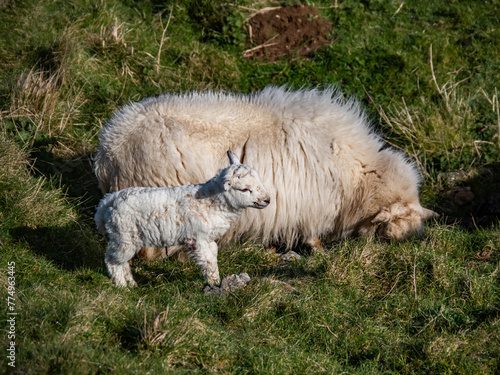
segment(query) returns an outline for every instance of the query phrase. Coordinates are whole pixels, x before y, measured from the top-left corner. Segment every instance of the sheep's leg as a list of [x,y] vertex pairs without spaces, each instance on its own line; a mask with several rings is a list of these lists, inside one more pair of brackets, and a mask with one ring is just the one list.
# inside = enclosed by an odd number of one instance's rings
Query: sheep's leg
[[167,257],[176,259],[184,263],[186,261],[189,259],[186,247],[182,245],[177,245],[179,246],[169,246],[167,249]]
[[164,248],[160,248],[148,246],[146,246],[141,248],[141,250],[136,254],[137,258],[145,260],[162,259],[167,257],[166,249]]
[[129,285],[134,287],[138,285],[134,281],[129,261],[132,259],[136,252],[136,249],[129,245],[112,246],[110,243],[105,256],[105,263],[109,274],[113,283],[118,286],[125,286]]
[[217,259],[218,248],[216,242],[197,241],[194,239],[186,239],[185,243],[188,247],[188,254],[202,270],[205,280],[209,285],[220,284],[220,280]]
[[309,238],[306,242],[311,248],[311,250],[316,251],[320,251],[324,250],[323,246],[320,239],[316,237],[311,237],[313,238]]

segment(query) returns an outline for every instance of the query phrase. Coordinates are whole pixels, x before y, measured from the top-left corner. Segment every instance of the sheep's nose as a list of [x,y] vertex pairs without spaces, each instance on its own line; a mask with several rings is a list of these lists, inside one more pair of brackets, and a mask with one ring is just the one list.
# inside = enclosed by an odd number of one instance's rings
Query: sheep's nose
[[263,201],[264,203],[269,204],[270,204],[270,197],[266,197]]

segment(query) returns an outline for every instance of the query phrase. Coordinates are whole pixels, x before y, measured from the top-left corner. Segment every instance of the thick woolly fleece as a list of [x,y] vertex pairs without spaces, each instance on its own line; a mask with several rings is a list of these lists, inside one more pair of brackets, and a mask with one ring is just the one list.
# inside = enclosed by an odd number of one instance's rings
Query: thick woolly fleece
[[423,222],[436,214],[420,206],[419,197],[420,176],[415,164],[402,153],[386,145],[372,127],[356,101],[346,99],[334,89],[289,91],[282,87],[270,87],[250,95],[227,94],[214,92],[164,95],[128,105],[116,112],[103,129],[95,162],[95,171],[103,193],[131,186],[169,186],[203,182],[224,164],[226,149],[232,149],[241,156],[241,160],[253,166],[259,173],[272,199],[269,208],[263,211],[247,210],[225,235],[223,241],[247,237],[267,244],[281,242],[290,247],[298,241],[313,241],[315,237],[329,236],[335,238],[362,235],[370,236],[375,234],[388,239],[403,239],[422,232]]

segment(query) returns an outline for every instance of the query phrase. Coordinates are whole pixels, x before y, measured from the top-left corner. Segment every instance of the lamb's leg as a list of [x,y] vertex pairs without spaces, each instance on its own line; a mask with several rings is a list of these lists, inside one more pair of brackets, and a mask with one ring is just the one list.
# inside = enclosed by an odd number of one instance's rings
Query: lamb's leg
[[115,247],[110,241],[105,257],[105,263],[109,274],[113,283],[118,286],[127,286],[127,284],[134,287],[138,285],[134,281],[129,262],[135,254],[137,249],[136,249],[129,245],[120,244]]
[[[211,285],[215,284],[219,285],[220,283],[220,278],[218,266],[218,259],[217,261],[218,253],[218,247],[216,243],[214,242],[209,242],[208,244],[209,246],[211,258],[211,267],[208,272],[206,277],[209,284]],[[210,282],[211,281],[214,283],[210,284]]]
[[209,285],[220,284],[220,280],[217,259],[218,248],[216,242],[197,241],[194,239],[186,239],[185,243],[188,247],[188,254],[202,270],[205,280]]

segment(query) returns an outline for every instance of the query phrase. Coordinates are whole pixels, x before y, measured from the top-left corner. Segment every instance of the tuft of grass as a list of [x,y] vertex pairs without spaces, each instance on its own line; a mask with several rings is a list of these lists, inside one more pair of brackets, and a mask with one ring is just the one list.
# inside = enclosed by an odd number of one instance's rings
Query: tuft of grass
[[[0,174],[2,182],[1,197],[0,201],[2,205],[2,216],[6,222],[10,222],[10,226],[24,226],[28,228],[35,228],[38,226],[44,226],[52,224],[56,225],[63,225],[77,218],[64,205],[64,201],[60,191],[47,189],[47,180],[44,178],[33,179],[29,174],[30,165],[26,157],[26,151],[21,150],[15,142],[2,138],[0,141]],[[47,207],[53,208],[47,211]]]
[[[478,115],[474,108],[477,101],[485,98],[492,104],[495,96],[491,100],[484,94],[484,90],[478,89],[474,95],[465,93],[460,87],[467,79],[457,82],[450,80],[442,85],[438,84],[435,77],[433,77],[436,86],[437,100],[430,100],[422,95],[418,106],[408,107],[403,96],[402,107],[394,106],[387,111],[379,107],[379,113],[384,126],[389,130],[389,138],[395,146],[402,149],[413,157],[419,163],[419,167],[427,177],[437,180],[437,173],[448,172],[458,170],[469,170],[477,165],[482,165],[497,160],[500,154],[498,150],[499,138],[498,128],[492,124],[481,124],[478,120]],[[491,108],[496,112],[496,107],[494,103]]]

